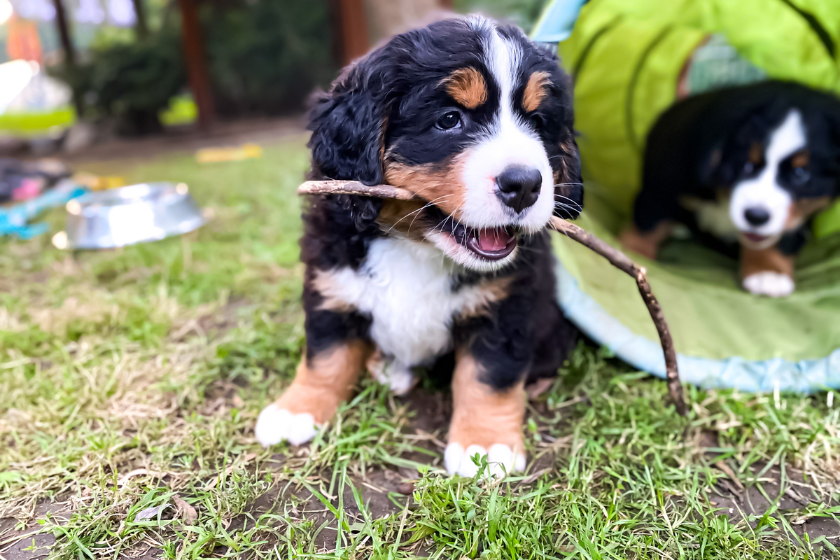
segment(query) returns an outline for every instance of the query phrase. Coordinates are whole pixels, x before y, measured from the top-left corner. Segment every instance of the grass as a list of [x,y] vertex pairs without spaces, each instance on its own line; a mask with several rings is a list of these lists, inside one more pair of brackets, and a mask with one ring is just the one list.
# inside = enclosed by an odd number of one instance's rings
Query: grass
[[[251,432],[260,408],[278,396],[292,377],[303,343],[300,297],[302,269],[298,263],[299,207],[294,191],[308,164],[301,138],[267,148],[262,160],[199,167],[189,156],[172,156],[118,170],[132,180],[172,179],[187,182],[201,205],[212,210],[214,219],[197,233],[117,251],[65,254],[50,247],[48,239],[0,242],[0,448],[0,519],[14,517],[21,532],[0,534],[0,556],[22,534],[51,533],[56,539],[51,558],[118,558],[155,550],[167,558],[245,557],[264,558],[490,558],[494,559],[827,558],[837,557],[840,465],[840,411],[825,396],[759,395],[689,389],[690,417],[682,420],[665,403],[665,383],[628,369],[597,349],[582,344],[552,387],[530,405],[527,431],[530,471],[497,483],[447,478],[441,471],[442,426],[420,429],[433,401],[446,404],[445,392],[433,389],[424,402],[398,400],[370,380],[309,447],[262,450]],[[60,227],[58,212],[49,218]]]

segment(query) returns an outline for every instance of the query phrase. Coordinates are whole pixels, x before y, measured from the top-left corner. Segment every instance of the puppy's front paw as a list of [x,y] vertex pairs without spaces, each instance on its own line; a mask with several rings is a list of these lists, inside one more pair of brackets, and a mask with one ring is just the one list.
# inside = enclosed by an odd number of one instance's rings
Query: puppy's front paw
[[444,456],[444,461],[447,472],[451,475],[457,474],[466,477],[472,477],[476,475],[478,467],[472,459],[476,454],[487,457],[489,469],[483,475],[499,478],[517,471],[524,471],[526,464],[526,458],[524,454],[513,449],[508,445],[499,443],[491,444],[487,450],[482,445],[472,444],[465,448],[461,443],[453,442],[447,445]]
[[310,440],[315,436],[317,429],[313,415],[309,413],[302,413],[294,414],[274,403],[265,408],[259,415],[255,429],[255,435],[260,444],[266,447],[277,444],[283,441],[287,441],[294,445],[300,445]]
[[402,396],[408,394],[417,382],[416,378],[412,370],[408,367],[393,359],[387,358],[377,351],[367,362],[367,367],[374,378],[381,384],[388,386],[395,395]]
[[775,298],[788,296],[794,292],[795,286],[794,280],[789,276],[785,274],[769,271],[751,274],[743,279],[743,287],[751,293]]

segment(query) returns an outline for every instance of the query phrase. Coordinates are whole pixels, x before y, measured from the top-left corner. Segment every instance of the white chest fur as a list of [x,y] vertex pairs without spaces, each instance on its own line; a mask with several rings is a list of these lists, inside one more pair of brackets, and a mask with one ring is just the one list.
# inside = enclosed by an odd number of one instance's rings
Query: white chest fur
[[686,209],[695,212],[698,227],[701,231],[712,234],[721,239],[735,242],[738,238],[739,231],[730,216],[730,199],[725,196],[719,196],[718,200],[703,200],[693,197],[682,197],[681,202]]
[[405,239],[389,238],[375,240],[371,245],[362,267],[358,271],[348,267],[331,271],[327,296],[350,305],[372,317],[371,337],[383,353],[391,356],[405,366],[424,365],[452,347],[451,327],[454,317],[461,311],[480,308],[487,300],[487,295],[480,286],[468,286],[456,291],[452,290],[452,278],[458,267],[433,246]]

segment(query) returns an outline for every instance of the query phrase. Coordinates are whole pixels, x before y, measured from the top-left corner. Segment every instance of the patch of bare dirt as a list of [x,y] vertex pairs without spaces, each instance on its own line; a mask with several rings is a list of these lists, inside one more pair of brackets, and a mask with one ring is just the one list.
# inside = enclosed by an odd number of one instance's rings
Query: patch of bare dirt
[[36,521],[50,515],[58,517],[65,516],[69,513],[69,508],[66,502],[44,502],[37,505],[31,521],[22,528],[17,528],[19,522],[15,519],[0,519],[0,558],[7,560],[33,560],[47,557],[56,540],[52,534],[36,534],[41,527]]

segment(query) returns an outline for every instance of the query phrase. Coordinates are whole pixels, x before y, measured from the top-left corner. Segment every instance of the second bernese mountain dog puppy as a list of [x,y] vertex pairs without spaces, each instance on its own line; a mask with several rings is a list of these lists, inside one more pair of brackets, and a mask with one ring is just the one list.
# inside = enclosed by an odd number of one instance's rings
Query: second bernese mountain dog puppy
[[569,85],[556,56],[532,43],[518,28],[501,26],[481,17],[448,19],[399,35],[346,69],[311,111],[313,177],[389,184],[412,191],[429,203],[335,195],[315,196],[304,214],[305,232],[301,242],[305,273],[306,353],[291,387],[259,415],[256,438],[266,446],[286,440],[296,445],[308,441],[348,397],[364,368],[401,395],[413,386],[415,368],[453,360],[453,412],[444,459],[447,472],[470,476],[477,470],[470,456],[487,454],[493,474],[525,468],[522,427],[526,402],[523,386],[528,378],[555,375],[574,343],[575,333],[558,306],[548,223],[554,213],[571,219],[581,210],[582,194]]
[[623,246],[654,259],[662,242],[669,236],[675,222],[686,224],[707,243],[726,252],[733,246],[740,252],[740,272],[743,288],[755,294],[773,297],[789,296],[795,289],[793,257],[805,243],[809,219],[818,211],[829,206],[840,194],[840,99],[795,83],[772,81],[702,93],[677,103],[662,115],[649,134],[645,152],[642,189],[634,204],[634,228],[622,233]]

